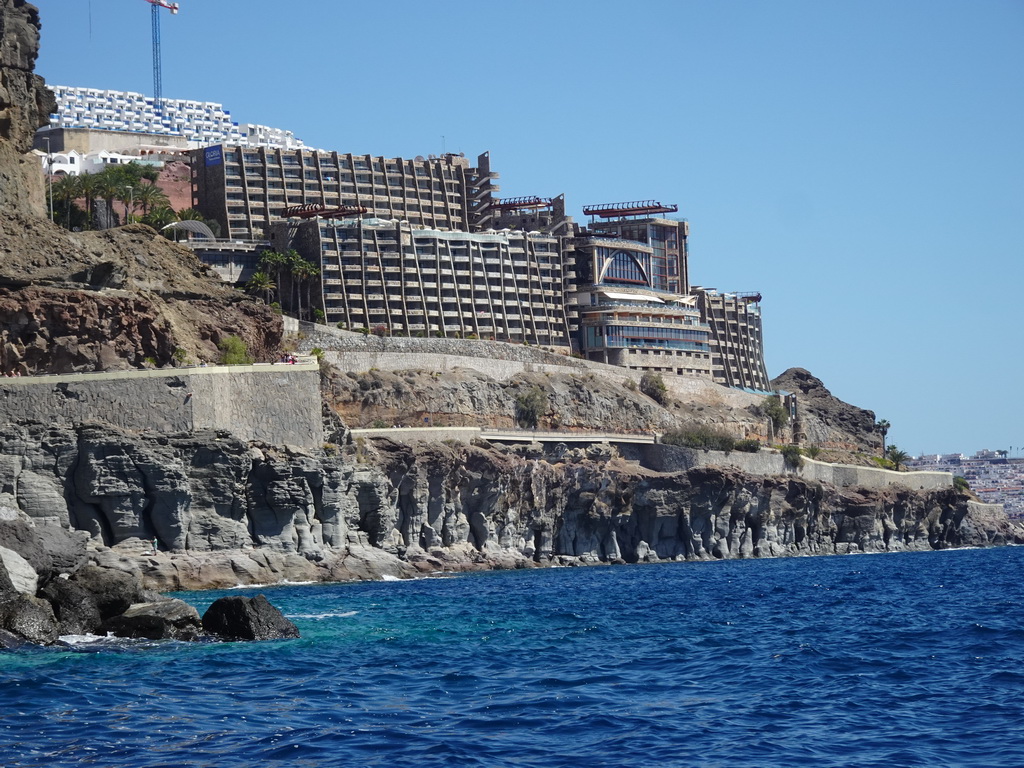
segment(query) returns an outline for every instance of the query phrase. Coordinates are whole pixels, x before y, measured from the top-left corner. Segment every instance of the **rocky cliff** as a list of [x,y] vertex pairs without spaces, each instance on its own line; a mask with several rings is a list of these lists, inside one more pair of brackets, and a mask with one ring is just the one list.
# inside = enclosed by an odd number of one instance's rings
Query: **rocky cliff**
[[879,455],[881,439],[875,428],[875,415],[872,411],[859,408],[836,398],[820,380],[803,368],[790,368],[770,382],[774,390],[784,390],[795,394],[798,402],[798,414],[796,428],[806,443],[843,454],[862,452]]
[[45,123],[54,107],[53,96],[33,70],[38,50],[40,22],[38,9],[20,0],[0,0],[0,283],[0,373],[15,372],[23,374],[140,367],[148,362],[164,366],[174,359],[211,360],[218,358],[218,343],[231,334],[245,339],[255,357],[273,358],[281,337],[281,320],[266,307],[219,283],[188,249],[176,245],[140,225],[99,232],[71,233],[53,225],[45,216],[44,181],[37,158],[29,155],[35,129]]
[[[244,443],[225,433],[133,436],[98,424],[71,429],[25,424],[0,428],[0,508],[41,528],[51,524],[88,533],[91,562],[136,573],[155,589],[205,588],[288,579],[298,581],[406,576],[425,571],[544,565],[874,552],[1024,542],[1024,531],[953,490],[917,492],[897,487],[881,492],[836,488],[787,476],[755,477],[729,468],[701,467],[679,472],[657,472],[627,461],[607,446],[557,451],[546,457],[534,449],[511,450],[454,443],[406,446],[382,440],[352,446],[336,456]],[[154,537],[161,551],[149,554]]]

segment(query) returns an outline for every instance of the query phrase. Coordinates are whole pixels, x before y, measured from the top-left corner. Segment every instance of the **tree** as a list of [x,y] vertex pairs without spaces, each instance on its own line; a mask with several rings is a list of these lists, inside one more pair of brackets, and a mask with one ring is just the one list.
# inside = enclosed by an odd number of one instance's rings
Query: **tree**
[[905,468],[906,462],[910,459],[910,455],[904,451],[900,450],[896,445],[890,445],[885,456],[891,461],[894,466],[894,468],[897,472],[903,465]]
[[761,402],[760,409],[762,414],[772,422],[774,433],[777,434],[788,423],[789,417],[789,413],[783,404],[780,397],[776,394],[767,397]]
[[246,284],[246,291],[252,294],[264,293],[264,297],[265,303],[269,304],[274,290],[274,282],[266,272],[258,271],[251,275]]
[[228,365],[251,365],[253,361],[249,354],[248,349],[244,341],[237,336],[232,335],[224,338],[218,345],[221,352],[220,360],[221,364]]
[[81,177],[77,176],[64,175],[52,184],[52,196],[54,201],[59,201],[64,207],[62,223],[65,228],[72,229],[73,225],[72,209],[76,207],[73,202],[82,196],[82,190]]
[[290,268],[290,256],[274,251],[263,251],[260,257],[258,264],[259,269],[271,276],[276,287],[276,292],[280,300],[284,300],[284,295],[282,291],[282,276],[285,270]]
[[312,305],[312,279],[320,275],[320,270],[316,265],[295,254],[290,263],[290,269],[293,280],[296,285],[297,315],[301,320],[302,312],[301,289],[304,284],[306,288],[307,304]]
[[187,209],[182,209],[177,212],[177,219],[181,221],[193,220],[200,221],[206,220],[202,213],[193,208],[185,208]]
[[94,220],[96,189],[96,176],[93,174],[82,174],[79,178],[77,190],[80,198],[85,199],[86,211],[86,229],[92,229]]
[[176,221],[176,216],[174,211],[168,206],[161,206],[151,210],[148,214],[143,217],[142,221],[160,232],[166,226]]
[[133,204],[138,205],[142,207],[143,217],[153,209],[159,207],[169,207],[170,202],[167,196],[160,187],[150,183],[141,183],[139,187],[133,189]]
[[127,195],[126,186],[117,174],[105,171],[94,175],[95,179],[94,194],[105,202],[106,226],[113,226],[116,219],[114,208],[114,199],[124,199]]
[[548,405],[547,395],[538,387],[534,386],[528,391],[517,395],[515,403],[515,417],[518,424],[522,427],[535,429],[538,425],[540,418],[547,409]]
[[645,371],[641,378],[639,386],[640,391],[660,404],[665,405],[667,401],[667,388],[660,374],[650,371]]
[[886,454],[886,436],[891,426],[889,421],[884,419],[877,422],[875,426],[876,430],[881,434],[882,440],[882,454],[883,458]]

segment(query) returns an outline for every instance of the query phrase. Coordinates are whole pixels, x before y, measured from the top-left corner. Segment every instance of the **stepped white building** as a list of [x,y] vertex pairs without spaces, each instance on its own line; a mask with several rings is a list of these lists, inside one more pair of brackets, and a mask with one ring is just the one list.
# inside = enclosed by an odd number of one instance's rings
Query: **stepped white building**
[[159,111],[153,99],[137,93],[57,85],[50,87],[56,97],[57,111],[50,115],[49,131],[78,129],[123,132],[184,140],[188,149],[222,143],[244,146],[260,146],[291,149],[306,146],[289,131],[251,124],[240,124],[232,120],[230,112],[217,103],[163,98]]

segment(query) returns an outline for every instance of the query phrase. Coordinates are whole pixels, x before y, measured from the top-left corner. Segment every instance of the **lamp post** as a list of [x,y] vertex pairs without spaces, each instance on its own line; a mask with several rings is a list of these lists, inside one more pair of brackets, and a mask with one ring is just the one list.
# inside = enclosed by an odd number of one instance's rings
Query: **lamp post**
[[47,148],[47,173],[49,218],[54,222],[54,214],[52,190],[52,157],[49,137],[45,137],[42,139],[46,142]]

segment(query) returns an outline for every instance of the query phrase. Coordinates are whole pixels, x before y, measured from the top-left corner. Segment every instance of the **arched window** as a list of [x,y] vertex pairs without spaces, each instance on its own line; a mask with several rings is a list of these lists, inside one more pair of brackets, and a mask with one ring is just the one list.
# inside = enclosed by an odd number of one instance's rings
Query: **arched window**
[[624,283],[644,285],[649,285],[650,255],[642,253],[634,253],[623,250],[602,249],[604,258],[601,273],[600,283]]

